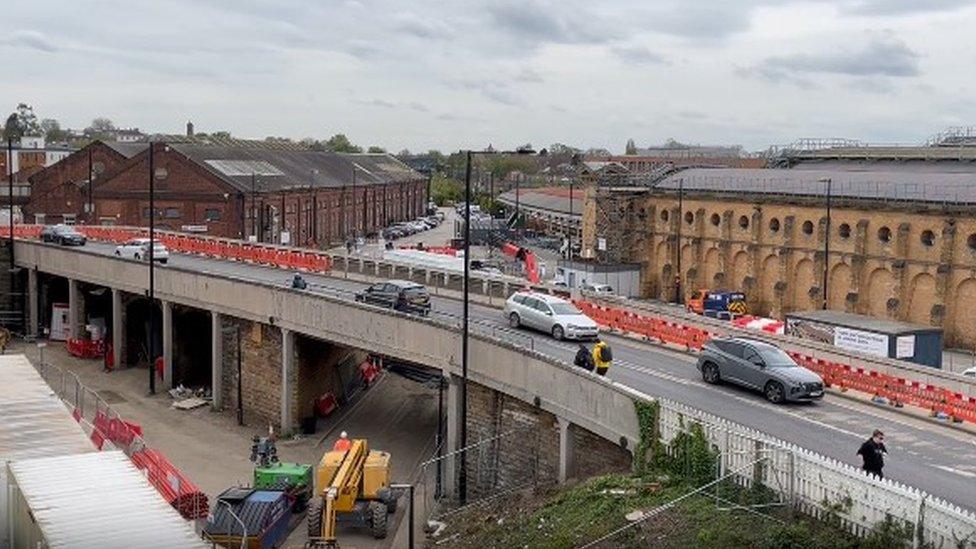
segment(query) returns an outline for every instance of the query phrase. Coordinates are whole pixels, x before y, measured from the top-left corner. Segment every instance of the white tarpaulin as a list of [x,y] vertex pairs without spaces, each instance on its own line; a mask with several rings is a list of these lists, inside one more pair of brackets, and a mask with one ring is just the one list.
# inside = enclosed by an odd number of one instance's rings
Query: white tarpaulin
[[888,357],[888,336],[881,334],[869,332],[838,326],[834,328],[834,345],[846,349],[865,353],[878,356]]

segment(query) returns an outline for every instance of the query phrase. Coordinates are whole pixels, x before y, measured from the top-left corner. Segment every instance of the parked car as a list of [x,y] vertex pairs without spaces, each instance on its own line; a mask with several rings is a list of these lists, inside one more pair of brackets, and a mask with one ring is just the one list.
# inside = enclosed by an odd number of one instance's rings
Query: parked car
[[431,308],[429,290],[421,284],[404,280],[389,280],[389,281],[377,283],[356,294],[355,300],[359,302],[382,306],[403,312],[419,314],[423,316],[428,316]]
[[586,292],[597,294],[610,295],[614,295],[614,289],[610,285],[604,284],[592,284],[584,283],[580,285],[580,290]]
[[65,246],[83,246],[87,243],[87,238],[73,227],[68,225],[58,224],[59,225],[47,226],[42,229],[40,236],[43,242],[47,242],[56,243]]
[[[129,258],[137,260],[148,260],[150,239],[148,238],[137,238],[128,241],[116,247],[115,254],[117,257]],[[169,255],[168,250],[162,242],[155,241],[152,255],[154,260],[164,264],[168,263]]]
[[974,367],[963,371],[962,374],[964,376],[976,378],[976,367]]
[[715,384],[725,381],[761,391],[769,401],[777,404],[788,401],[809,401],[822,399],[824,395],[824,382],[819,375],[799,365],[786,353],[774,345],[761,341],[738,337],[712,339],[704,345],[696,365],[707,383]]
[[512,328],[523,326],[551,334],[556,340],[569,339],[595,339],[598,335],[598,328],[596,323],[580,311],[570,302],[548,294],[529,292],[514,293],[506,302],[504,312]]

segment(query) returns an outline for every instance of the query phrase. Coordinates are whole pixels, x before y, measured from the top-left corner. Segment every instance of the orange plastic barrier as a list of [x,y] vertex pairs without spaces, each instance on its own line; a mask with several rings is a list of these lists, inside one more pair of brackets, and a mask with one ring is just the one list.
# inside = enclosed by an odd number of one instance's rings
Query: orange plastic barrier
[[[966,421],[976,423],[976,399],[938,387],[874,371],[791,352],[791,356],[801,365],[819,374],[828,387],[836,387],[842,390],[851,389],[886,399],[895,406],[910,405],[930,410],[934,414],[941,414],[955,421]],[[703,329],[644,315],[621,309],[601,306],[585,300],[575,300],[574,305],[598,324],[612,331],[642,336],[647,339],[691,349],[699,350],[714,335]]]

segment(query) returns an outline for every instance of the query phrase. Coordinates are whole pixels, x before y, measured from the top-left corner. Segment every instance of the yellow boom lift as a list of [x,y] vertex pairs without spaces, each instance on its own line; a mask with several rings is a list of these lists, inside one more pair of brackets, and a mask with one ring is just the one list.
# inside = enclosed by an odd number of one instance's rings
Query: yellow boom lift
[[338,521],[368,528],[373,538],[380,539],[386,538],[388,513],[393,513],[396,509],[398,494],[390,488],[390,453],[369,450],[367,441],[363,439],[353,439],[348,451],[333,450],[324,454],[314,472],[314,491],[309,502],[307,518],[309,547],[338,547],[336,532]]

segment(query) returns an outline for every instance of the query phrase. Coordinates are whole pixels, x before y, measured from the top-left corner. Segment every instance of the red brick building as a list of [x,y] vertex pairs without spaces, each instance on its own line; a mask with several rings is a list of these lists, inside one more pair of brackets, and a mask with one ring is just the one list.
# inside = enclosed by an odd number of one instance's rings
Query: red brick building
[[[234,144],[154,143],[153,148],[156,224],[158,228],[230,237],[253,236],[263,242],[288,242],[302,246],[319,247],[343,242],[347,237],[372,234],[394,221],[412,219],[422,214],[427,205],[426,178],[387,154],[343,154],[306,150],[284,149],[243,141]],[[71,221],[90,223],[147,226],[149,221],[149,152],[147,144],[95,143],[33,177],[35,192],[27,213],[48,223]],[[94,213],[86,214],[89,165],[95,176],[90,187]]]

